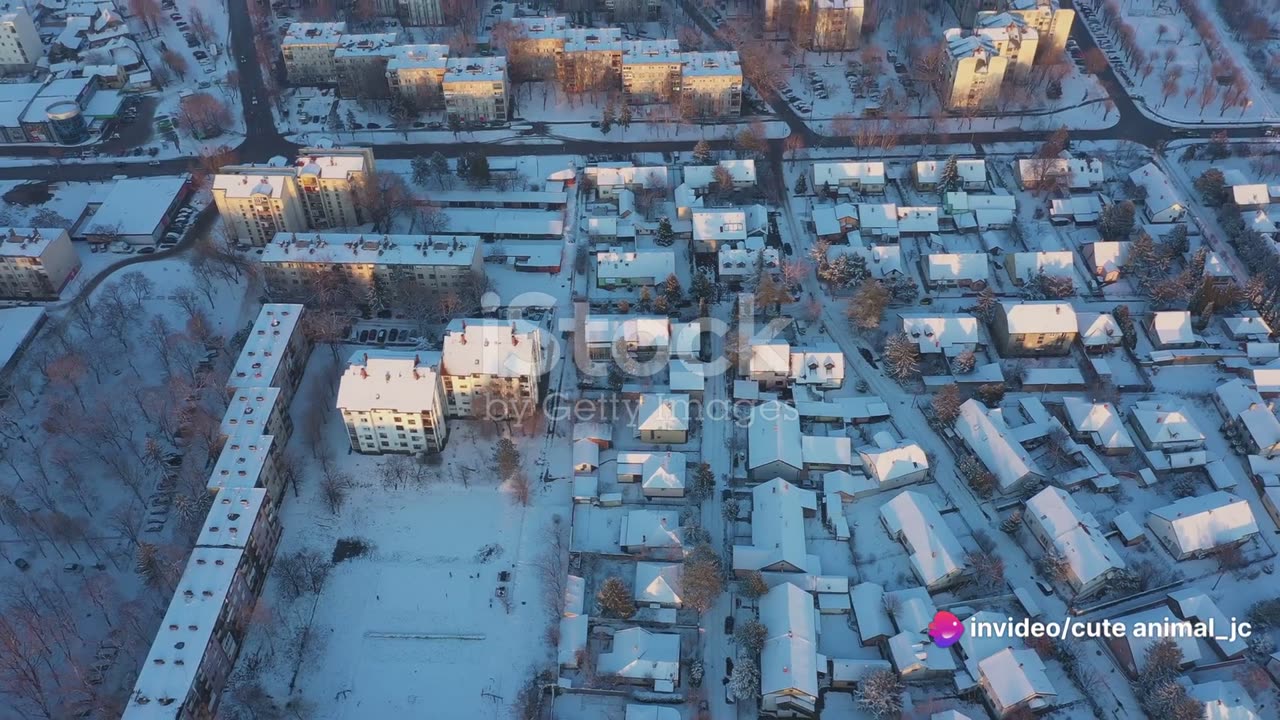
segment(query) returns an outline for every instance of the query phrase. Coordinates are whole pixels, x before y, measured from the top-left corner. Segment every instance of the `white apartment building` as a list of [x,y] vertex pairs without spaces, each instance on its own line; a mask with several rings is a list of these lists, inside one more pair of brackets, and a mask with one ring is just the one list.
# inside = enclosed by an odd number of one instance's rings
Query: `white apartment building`
[[554,79],[560,58],[564,51],[566,39],[565,35],[569,25],[567,19],[562,16],[548,17],[519,17],[506,21],[509,26],[509,35],[501,40],[499,50],[507,54],[510,73],[516,77],[541,80]]
[[360,185],[375,169],[372,150],[368,148],[302,148],[293,166],[249,165],[224,167],[214,180],[213,191],[215,202],[225,223],[235,228],[238,239],[260,246],[274,238],[276,233],[357,226],[363,222],[357,199]]
[[292,434],[293,422],[287,407],[279,400],[281,392],[279,388],[262,386],[237,388],[230,399],[220,427],[222,435],[226,438],[249,438],[265,435],[274,436],[280,446],[286,445]]
[[447,62],[443,83],[443,89],[446,110],[451,120],[456,119],[464,124],[507,121],[509,109],[509,92],[506,57],[449,58]]
[[979,25],[974,32],[989,39],[995,47],[998,54],[1008,60],[1010,64],[1009,71],[1024,77],[1030,72],[1035,63],[1039,41],[1039,33],[1035,28],[1026,25],[1019,17],[1006,13],[992,15],[982,14],[979,18]]
[[719,117],[736,116],[741,114],[743,80],[739,56],[736,51],[718,51],[714,52],[691,52],[685,54],[681,84],[683,96],[693,117]]
[[59,228],[9,228],[0,229],[0,298],[13,299],[58,299],[61,290],[80,269],[81,264],[66,230]]
[[442,345],[441,366],[447,413],[450,417],[477,417],[484,418],[517,417],[536,411],[541,377],[547,372],[545,340],[539,325],[523,320],[473,319],[455,319],[447,326]]
[[0,10],[0,74],[20,74],[30,72],[43,54],[43,47],[36,27],[30,15],[24,7],[14,7],[6,6]]
[[281,50],[286,69],[288,82],[293,85],[331,84],[336,82],[337,74],[334,56],[347,30],[346,22],[317,23],[295,22],[290,24],[281,44]]
[[621,72],[623,90],[630,102],[639,104],[666,102],[680,95],[684,56],[680,51],[678,41],[669,39],[653,40],[624,41],[622,45]]
[[339,94],[345,98],[369,98],[382,99],[390,96],[390,87],[386,79],[389,60],[396,56],[398,47],[398,35],[393,33],[347,35],[341,36],[339,46],[335,49],[333,58]]
[[274,387],[280,390],[278,401],[288,407],[303,373],[311,345],[310,339],[299,327],[304,311],[304,305],[268,303],[263,306],[251,329],[242,351],[228,377],[226,388],[229,398],[249,388]]
[[278,504],[283,494],[284,474],[282,470],[283,443],[277,443],[273,435],[231,436],[221,450],[208,480],[207,488],[212,494],[226,488],[264,488],[274,504]]
[[620,28],[571,28],[565,31],[565,45],[560,60],[559,74],[562,87],[568,92],[578,92],[588,90],[610,88],[618,86],[622,64],[622,32]]
[[963,36],[957,28],[945,32],[948,53],[947,76],[948,97],[947,106],[952,109],[988,109],[996,105],[1009,64],[1008,59],[1000,55],[991,39],[982,35]]
[[[261,246],[280,232],[306,231],[308,225],[303,205],[292,170],[283,170],[275,168],[257,168],[258,174],[230,174],[225,172],[215,176],[212,187],[214,202],[223,220],[233,231],[240,241]],[[238,168],[224,168],[225,171]]]
[[444,448],[448,433],[443,404],[444,390],[439,371],[440,353],[403,352],[370,350],[358,352],[352,356],[340,383],[336,405],[342,414],[353,450],[365,454],[438,452]]
[[811,44],[815,51],[839,51],[855,49],[859,46],[864,13],[864,0],[813,0],[810,10],[813,27]]
[[334,233],[316,234],[281,233],[265,246],[260,259],[268,292],[275,299],[305,300],[310,290],[310,280],[319,272],[340,272],[348,284],[354,285],[356,298],[365,298],[378,286],[391,292],[402,279],[414,280],[423,289],[433,294],[458,293],[469,283],[483,276],[481,240],[475,236],[439,235],[367,235]]
[[1039,35],[1039,44],[1035,60],[1042,64],[1050,64],[1067,61],[1063,57],[1075,15],[1075,10],[1061,7],[1058,0],[1008,0],[1004,7],[1003,11],[1020,18],[1027,27],[1035,29]]
[[447,45],[426,44],[399,45],[387,62],[386,77],[390,92],[399,95],[419,110],[443,107],[443,83],[448,57],[449,49]]
[[400,20],[407,26],[436,26],[448,24],[441,0],[398,0]]

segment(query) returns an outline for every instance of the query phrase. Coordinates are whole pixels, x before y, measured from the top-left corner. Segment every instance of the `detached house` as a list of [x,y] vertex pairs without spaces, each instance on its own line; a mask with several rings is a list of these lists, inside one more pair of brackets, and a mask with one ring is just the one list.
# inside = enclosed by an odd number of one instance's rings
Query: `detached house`
[[1083,512],[1069,494],[1056,487],[1047,487],[1027,501],[1023,517],[1027,528],[1045,550],[1053,552],[1065,559],[1067,566],[1066,579],[1078,597],[1089,595],[1099,590],[1126,565],[1106,538],[1092,514]]
[[992,333],[1001,350],[1001,354],[1007,357],[1050,355],[1067,355],[1078,334],[1077,319],[1072,304],[1055,301],[1038,301],[1034,302],[1002,302],[993,321]]
[[1163,507],[1153,510],[1148,514],[1147,523],[1152,532],[1177,560],[1203,557],[1225,546],[1241,544],[1259,534],[1259,528],[1247,500],[1223,491],[1217,491],[1207,495],[1183,498]]
[[964,549],[928,496],[909,490],[901,493],[880,508],[880,517],[890,537],[902,543],[909,553],[913,572],[923,585],[931,591],[941,589],[959,580],[967,568]]

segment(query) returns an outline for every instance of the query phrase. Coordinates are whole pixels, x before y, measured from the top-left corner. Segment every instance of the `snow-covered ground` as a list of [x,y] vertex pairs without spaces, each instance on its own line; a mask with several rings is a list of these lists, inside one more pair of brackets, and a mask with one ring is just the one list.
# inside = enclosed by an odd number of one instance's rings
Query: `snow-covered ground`
[[[1107,24],[1102,13],[1102,2],[1093,2],[1083,7],[1078,20],[1085,23],[1139,107],[1146,113],[1163,122],[1191,125],[1255,124],[1276,119],[1275,97],[1257,76],[1241,49],[1224,31],[1218,33],[1236,53],[1235,62],[1249,80],[1251,90],[1238,105],[1228,103],[1229,90],[1214,79],[1214,64],[1200,35],[1187,15],[1177,10],[1176,3],[1159,0],[1133,0],[1116,5],[1139,41],[1140,51],[1128,55],[1118,41],[1119,23]],[[1213,1],[1191,0],[1199,3],[1213,19],[1218,17]]]

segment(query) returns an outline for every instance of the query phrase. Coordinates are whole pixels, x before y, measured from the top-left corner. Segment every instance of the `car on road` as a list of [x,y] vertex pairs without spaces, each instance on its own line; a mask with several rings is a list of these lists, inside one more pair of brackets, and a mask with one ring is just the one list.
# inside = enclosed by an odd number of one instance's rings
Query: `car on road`
[[14,561],[14,565],[20,569],[20,570],[25,571],[30,568],[30,563],[23,558],[19,558]]
[[1052,586],[1043,579],[1036,578],[1035,583],[1037,587],[1044,595],[1049,596],[1053,595],[1054,591]]
[[732,635],[734,631],[734,617],[731,615],[726,615],[724,622],[724,635]]
[[144,246],[138,250],[138,254],[151,254],[156,252],[156,248],[152,246]]
[[871,351],[864,347],[859,347],[858,350],[861,356],[873,369],[877,369],[878,366],[875,358]]
[[159,160],[152,160],[148,162],[148,166],[157,167],[161,165],[161,164]]

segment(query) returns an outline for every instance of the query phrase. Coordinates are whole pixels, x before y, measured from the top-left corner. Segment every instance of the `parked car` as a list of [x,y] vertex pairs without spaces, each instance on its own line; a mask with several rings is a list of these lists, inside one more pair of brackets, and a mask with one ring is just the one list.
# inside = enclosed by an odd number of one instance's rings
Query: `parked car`
[[30,567],[29,562],[22,558],[19,558],[14,561],[14,565],[23,571],[27,571]]
[[146,246],[138,249],[138,254],[150,254],[156,252],[156,247],[152,246]]

